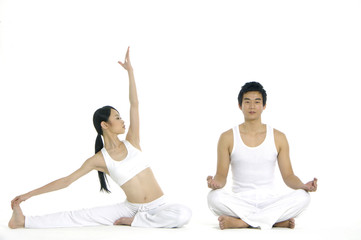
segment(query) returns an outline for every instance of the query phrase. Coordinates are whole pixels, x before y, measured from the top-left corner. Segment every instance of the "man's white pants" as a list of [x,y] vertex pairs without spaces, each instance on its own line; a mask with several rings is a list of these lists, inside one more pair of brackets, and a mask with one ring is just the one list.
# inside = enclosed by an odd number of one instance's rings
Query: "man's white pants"
[[144,204],[136,204],[126,201],[122,203],[109,206],[99,207],[89,209],[85,209],[76,211],[62,212],[41,216],[25,216],[25,228],[46,228],[69,227],[96,226],[99,225],[113,225],[115,221],[122,217],[134,217],[134,219],[131,226],[138,227],[174,228],[181,227],[189,222],[192,214],[189,208],[179,204],[167,204],[163,196],[154,201]]
[[242,219],[244,222],[253,227],[259,227],[262,229],[270,229],[275,223],[284,221],[298,216],[308,205],[310,201],[309,193],[303,190],[298,190],[294,191],[289,194],[281,196],[269,196],[256,193],[230,193],[222,189],[212,190],[208,195],[208,204],[210,209],[214,214],[219,216],[224,215]]

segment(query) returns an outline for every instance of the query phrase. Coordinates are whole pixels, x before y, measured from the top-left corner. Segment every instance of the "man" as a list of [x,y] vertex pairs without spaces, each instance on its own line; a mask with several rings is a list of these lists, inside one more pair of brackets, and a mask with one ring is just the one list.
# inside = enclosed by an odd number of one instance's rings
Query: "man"
[[[309,192],[317,191],[317,178],[305,184],[294,174],[290,161],[288,144],[285,134],[262,123],[261,118],[262,113],[266,106],[267,95],[261,84],[256,82],[248,82],[242,88],[238,97],[239,107],[244,115],[244,123],[221,134],[218,144],[218,155],[216,176],[207,176],[208,187],[212,189],[208,196],[208,203],[210,210],[218,217],[220,229],[254,227],[264,229],[269,229],[273,227],[282,227],[295,228],[295,218],[308,206],[310,199]],[[286,185],[295,190],[289,194],[282,196],[275,195],[274,186],[274,172],[277,160],[282,177]],[[233,178],[233,184],[231,193],[224,190],[230,165],[232,170]]]

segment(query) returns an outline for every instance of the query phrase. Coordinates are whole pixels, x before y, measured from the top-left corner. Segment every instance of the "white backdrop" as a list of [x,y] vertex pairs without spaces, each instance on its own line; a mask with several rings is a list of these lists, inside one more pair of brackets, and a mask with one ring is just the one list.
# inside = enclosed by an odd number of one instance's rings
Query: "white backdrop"
[[[242,85],[249,81],[260,81],[268,92],[268,104],[262,120],[285,133],[291,146],[291,158],[295,172],[304,182],[319,177],[319,191],[313,194],[310,209],[304,217],[305,221],[312,224],[361,226],[359,185],[360,179],[360,115],[359,82],[361,78],[361,1],[317,1],[183,1],[47,1],[1,0],[0,5],[0,77],[1,175],[0,219],[7,220],[11,215],[10,202],[14,197],[71,173],[93,154],[96,134],[92,124],[92,114],[98,108],[108,104],[116,107],[128,124],[128,79],[126,73],[116,61],[124,59],[127,46],[131,46],[131,58],[135,73],[141,109],[141,134],[143,151],[151,159],[153,170],[164,191],[174,200],[187,204],[193,209],[194,219],[214,218],[207,208],[206,199],[207,191],[205,178],[216,171],[216,148],[219,135],[244,119],[237,105],[237,95]],[[37,214],[102,205],[125,200],[121,190],[111,181],[112,195],[100,193],[97,172],[92,172],[64,190],[35,197],[21,204],[25,214]],[[348,219],[340,223],[336,219]]]

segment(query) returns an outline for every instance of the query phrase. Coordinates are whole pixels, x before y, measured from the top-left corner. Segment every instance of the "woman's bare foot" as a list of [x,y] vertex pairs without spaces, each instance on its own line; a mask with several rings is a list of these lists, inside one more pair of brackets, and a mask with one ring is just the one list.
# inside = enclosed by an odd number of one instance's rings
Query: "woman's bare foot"
[[114,225],[123,225],[130,226],[132,223],[134,219],[134,217],[123,217],[119,219],[114,222]]
[[245,228],[249,227],[249,225],[241,219],[228,216],[225,216],[223,215],[218,218],[219,222],[220,229],[222,230],[232,228]]
[[294,229],[295,227],[295,220],[296,219],[292,218],[291,219],[281,222],[274,224],[273,227],[280,227]]
[[18,203],[13,206],[13,213],[11,218],[8,224],[9,228],[15,229],[16,228],[24,228],[25,224],[25,216],[24,216],[22,211]]

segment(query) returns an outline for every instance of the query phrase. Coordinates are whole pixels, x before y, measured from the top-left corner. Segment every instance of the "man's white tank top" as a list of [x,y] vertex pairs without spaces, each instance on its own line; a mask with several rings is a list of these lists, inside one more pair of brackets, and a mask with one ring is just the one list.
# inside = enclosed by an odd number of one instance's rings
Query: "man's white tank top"
[[276,163],[278,154],[274,139],[273,128],[267,125],[267,132],[264,140],[258,147],[250,147],[245,145],[240,135],[239,126],[235,126],[233,129],[233,133],[234,143],[232,152],[230,156],[231,160],[231,166],[233,178],[233,185],[232,189],[234,193],[258,190],[271,190],[274,186],[274,176]]

